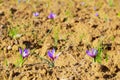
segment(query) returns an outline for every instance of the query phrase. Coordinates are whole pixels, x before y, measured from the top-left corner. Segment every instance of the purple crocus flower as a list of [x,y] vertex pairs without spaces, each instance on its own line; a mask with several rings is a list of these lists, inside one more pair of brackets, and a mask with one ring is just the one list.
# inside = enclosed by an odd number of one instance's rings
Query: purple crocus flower
[[98,51],[97,50],[93,48],[94,49],[88,50],[87,49],[86,53],[93,58],[95,58],[98,53]]
[[94,15],[98,17],[100,15],[97,13]]
[[19,47],[19,51],[23,58],[28,57],[29,53],[30,53],[29,49],[24,49],[24,51],[20,48]]
[[52,13],[50,13],[48,17],[50,19],[54,19],[56,16],[56,14]]
[[56,60],[61,53],[57,53],[59,54],[55,55],[55,49],[54,48],[50,51],[48,51],[48,55],[53,61]]
[[40,15],[39,14],[38,12],[34,12],[36,13],[32,13],[34,14],[32,15],[36,17]]

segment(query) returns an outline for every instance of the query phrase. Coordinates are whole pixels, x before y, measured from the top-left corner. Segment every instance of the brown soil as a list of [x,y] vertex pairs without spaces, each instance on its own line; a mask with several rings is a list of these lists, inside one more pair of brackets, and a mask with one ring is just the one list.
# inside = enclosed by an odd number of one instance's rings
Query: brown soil
[[[109,0],[31,0],[28,2],[24,2],[18,3],[17,0],[0,0],[0,80],[120,80],[120,16],[117,15],[120,13],[120,5],[119,0],[113,0],[115,1],[113,6],[110,6],[108,3]],[[86,55],[86,50],[92,48],[96,48],[98,45],[101,39],[104,47],[102,55],[102,63],[93,62],[93,60],[90,56]],[[54,47],[57,52],[63,52],[55,62],[55,67],[51,68],[49,66],[46,62],[38,57],[41,56],[49,60],[50,60],[46,52]],[[18,48],[20,47],[25,48],[29,48],[31,53],[28,57],[24,64],[20,67],[16,67],[15,64],[20,55]],[[9,30],[16,26],[18,29],[18,33],[23,35],[21,37],[13,39],[9,34]],[[46,17],[50,14],[50,12],[57,14],[56,18],[52,21]],[[58,42],[55,47],[54,41],[54,37],[57,29],[58,35]],[[37,17],[33,16],[33,12],[38,12],[41,14]],[[108,62],[105,57],[106,53],[108,56]],[[95,14],[98,13],[98,16]]]

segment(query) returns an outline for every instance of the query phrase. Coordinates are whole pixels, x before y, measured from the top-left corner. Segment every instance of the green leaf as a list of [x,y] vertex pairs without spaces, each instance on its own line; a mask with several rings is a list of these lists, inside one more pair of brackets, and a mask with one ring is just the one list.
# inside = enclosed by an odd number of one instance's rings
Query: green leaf
[[100,41],[99,45],[97,51],[98,49],[98,54],[97,55],[94,59],[95,62],[101,63],[102,59],[102,51],[103,53],[102,45],[102,41]]
[[106,63],[108,60],[108,54],[106,54],[105,57]]
[[109,0],[108,3],[111,8],[113,5],[113,0]]
[[6,58],[5,59],[5,65],[8,66],[8,62]]
[[59,27],[55,27],[54,30],[54,45],[57,46],[59,38]]
[[18,29],[14,27],[13,28],[9,30],[9,36],[13,38],[16,38],[16,36],[18,33],[17,34],[18,30]]
[[54,63],[54,62],[48,60],[40,56],[39,57],[40,59],[46,62],[49,66],[50,68],[51,66],[51,68],[55,66]]
[[25,61],[25,60],[22,56],[21,54],[20,57],[20,66],[22,66]]
[[17,67],[21,67],[25,61],[25,58],[24,60],[21,54],[19,57],[19,61],[18,59],[15,65]]
[[119,17],[120,19],[120,11],[117,15],[117,17]]

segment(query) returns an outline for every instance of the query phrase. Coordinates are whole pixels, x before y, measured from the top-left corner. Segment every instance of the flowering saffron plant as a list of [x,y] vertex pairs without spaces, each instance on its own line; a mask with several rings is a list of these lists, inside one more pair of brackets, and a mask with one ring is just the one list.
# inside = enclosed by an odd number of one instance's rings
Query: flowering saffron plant
[[56,16],[56,14],[52,13],[50,13],[48,17],[50,19],[54,19]]
[[39,14],[38,12],[34,12],[36,13],[32,13],[34,14],[32,15],[36,17],[40,15]]
[[55,53],[55,49],[53,47],[53,49],[48,51],[48,57],[53,61],[49,61],[49,65],[50,67],[54,67],[55,66],[54,63],[57,58],[58,58],[61,53],[60,51],[56,56]]
[[24,49],[23,51],[20,47],[19,49],[20,55],[19,61],[18,59],[17,62],[16,66],[20,66],[21,67],[29,55],[30,53],[29,49]]
[[88,50],[86,52],[90,57],[95,58],[97,56],[98,52],[97,50],[93,48],[94,49]]
[[58,58],[61,53],[60,51],[57,55],[55,55],[55,51],[54,47],[51,51],[50,49],[47,54],[48,56],[51,60],[49,60],[41,56],[39,56],[41,60],[45,61],[49,66],[50,67],[54,67],[55,66],[54,63],[57,58]]
[[55,49],[54,48],[50,51],[49,49],[48,54],[48,55],[50,58],[50,60],[51,58],[53,62],[54,61],[58,58],[61,53],[57,53],[59,54],[55,55]]
[[95,16],[98,17],[99,15],[100,14],[96,13]]
[[29,57],[28,56],[30,52],[29,49],[24,49],[23,51],[20,47],[19,50],[19,51],[23,58]]

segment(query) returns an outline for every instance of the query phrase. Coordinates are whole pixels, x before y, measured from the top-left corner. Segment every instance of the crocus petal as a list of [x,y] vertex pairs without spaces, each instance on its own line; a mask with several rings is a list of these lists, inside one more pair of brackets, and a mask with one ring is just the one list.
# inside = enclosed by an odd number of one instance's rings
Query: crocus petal
[[92,49],[92,53],[93,55],[97,55],[97,53],[98,53],[96,49]]
[[24,57],[28,57],[29,53],[29,50],[28,49],[24,49],[24,51],[22,55]]
[[96,12],[95,16],[99,16],[98,12],[97,14]]
[[56,56],[57,57],[59,57],[61,53],[60,51]]
[[86,53],[90,56],[94,58],[97,54],[97,50],[93,49],[91,50],[87,50]]
[[51,52],[54,56],[55,51],[54,47]]
[[26,53],[29,53],[29,50],[28,49],[24,49],[25,54]]
[[22,56],[25,57],[29,56],[28,55],[27,53],[23,52]]
[[33,13],[33,15],[37,17],[38,15],[39,17],[39,13],[37,12]]
[[22,56],[22,49],[20,48],[19,47],[19,51]]
[[53,56],[53,53],[50,51],[48,51],[48,55],[52,60]]
[[86,52],[90,57],[91,53],[88,49]]
[[49,13],[51,14],[47,17],[50,19],[52,19],[56,17],[56,14],[52,13]]

